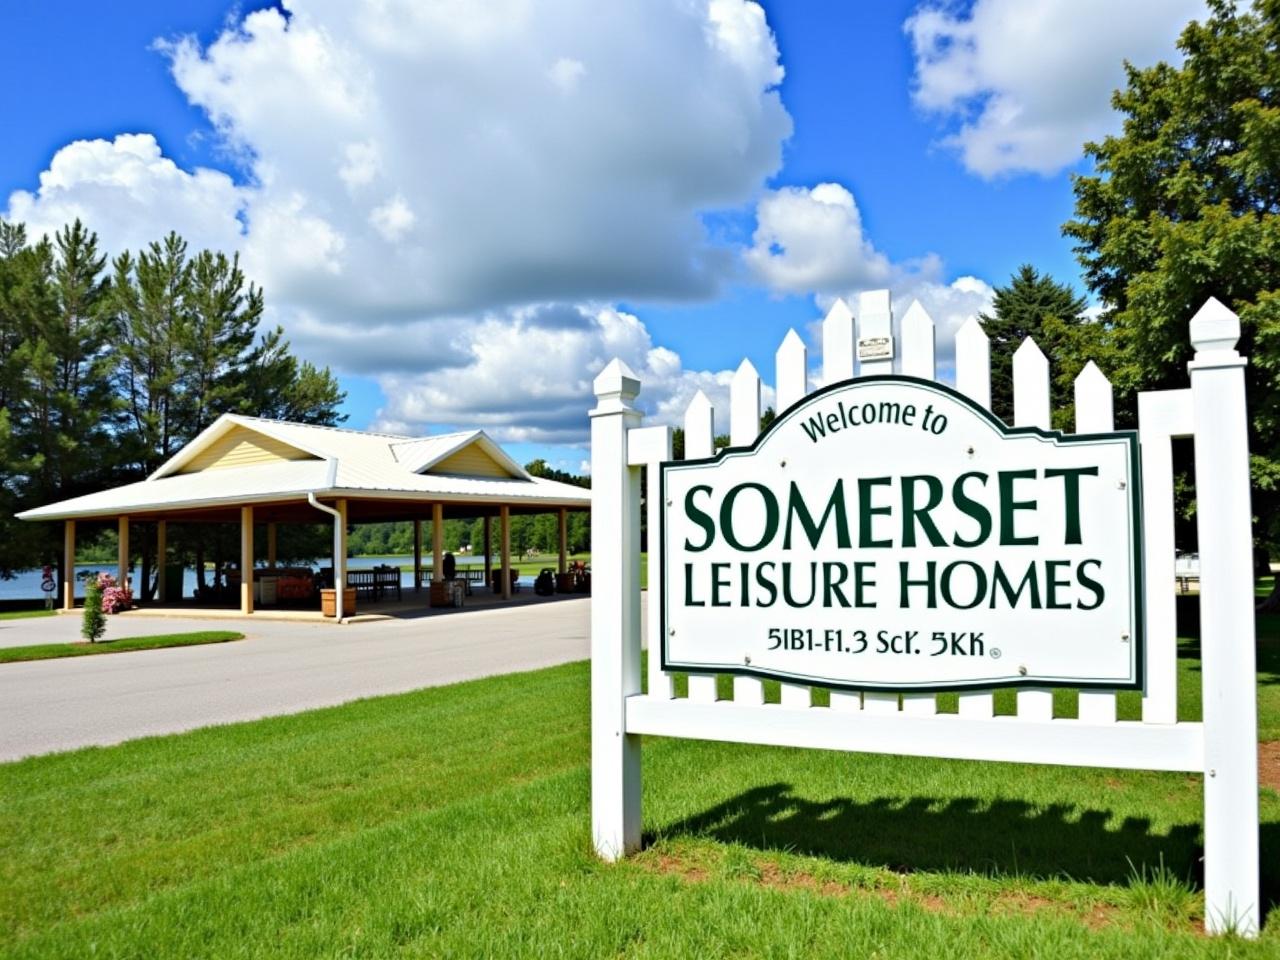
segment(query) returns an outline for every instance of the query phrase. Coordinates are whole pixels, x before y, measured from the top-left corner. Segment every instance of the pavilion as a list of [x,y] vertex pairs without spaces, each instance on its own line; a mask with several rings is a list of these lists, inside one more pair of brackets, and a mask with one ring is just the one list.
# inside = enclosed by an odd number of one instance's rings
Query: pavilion
[[[119,540],[118,565],[121,583],[128,577],[130,520],[156,523],[156,556],[164,569],[167,521],[240,524],[240,614],[254,612],[254,525],[267,524],[267,565],[275,567],[276,524],[332,522],[337,619],[342,618],[349,523],[413,520],[415,586],[422,561],[422,520],[432,521],[432,579],[443,578],[442,520],[454,517],[484,517],[487,582],[490,522],[495,515],[501,524],[501,596],[511,596],[510,518],[513,513],[559,513],[560,572],[566,569],[566,519],[569,510],[590,510],[591,496],[587,489],[532,476],[481,430],[417,437],[360,431],[224,414],[145,480],[18,513],[24,521],[64,521],[63,608],[74,608],[76,521],[116,521]],[[159,576],[158,602],[165,602],[165,575]]]

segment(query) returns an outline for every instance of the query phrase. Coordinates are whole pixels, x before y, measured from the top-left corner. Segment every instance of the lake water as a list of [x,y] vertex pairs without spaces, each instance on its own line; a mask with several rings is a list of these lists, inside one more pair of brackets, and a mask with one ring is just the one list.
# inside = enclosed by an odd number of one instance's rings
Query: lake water
[[[14,580],[0,580],[0,599],[42,599],[44,595],[40,590],[42,577],[41,569],[19,572]],[[348,569],[367,569],[381,565],[412,566],[412,555],[375,556],[353,557],[347,560]],[[76,563],[76,573],[105,572],[114,573],[116,568],[114,563]],[[193,596],[197,580],[194,567],[184,571],[183,596],[188,597]],[[454,555],[458,567],[483,566],[484,556]],[[402,571],[401,579],[402,587],[413,588],[413,573]],[[140,570],[135,567],[133,574],[133,587],[135,594],[140,593]],[[519,583],[523,586],[532,586],[533,577],[521,577]],[[77,580],[77,596],[82,597],[84,593],[83,585]],[[424,565],[430,566],[429,553],[424,559]],[[212,579],[211,570],[206,576],[207,581]],[[55,591],[55,598],[60,595],[60,589]],[[327,561],[322,565],[329,566]]]

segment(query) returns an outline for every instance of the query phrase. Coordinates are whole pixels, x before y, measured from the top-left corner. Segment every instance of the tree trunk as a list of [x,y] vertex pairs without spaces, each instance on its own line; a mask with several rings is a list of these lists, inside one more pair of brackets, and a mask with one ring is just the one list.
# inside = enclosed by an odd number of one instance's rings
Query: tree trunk
[[1271,593],[1259,603],[1256,608],[1257,612],[1268,613],[1273,613],[1280,612],[1280,574],[1274,580]]

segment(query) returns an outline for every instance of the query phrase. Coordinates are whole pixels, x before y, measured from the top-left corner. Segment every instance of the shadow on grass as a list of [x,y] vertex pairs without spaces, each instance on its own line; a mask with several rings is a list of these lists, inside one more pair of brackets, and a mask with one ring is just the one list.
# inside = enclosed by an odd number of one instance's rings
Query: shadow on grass
[[[671,824],[661,831],[664,838],[690,834],[765,851],[799,854],[907,873],[918,871],[951,871],[997,877],[1054,878],[1122,886],[1163,867],[1198,888],[1202,885],[1201,823],[1175,824],[1167,833],[1155,832],[1147,818],[1127,817],[1115,823],[1111,811],[1058,804],[1042,808],[1016,798],[987,801],[972,798],[878,798],[864,802],[841,798],[813,802],[797,795],[789,784],[776,783],[750,789],[701,813]],[[1268,913],[1280,904],[1280,823],[1261,824],[1261,902]]]

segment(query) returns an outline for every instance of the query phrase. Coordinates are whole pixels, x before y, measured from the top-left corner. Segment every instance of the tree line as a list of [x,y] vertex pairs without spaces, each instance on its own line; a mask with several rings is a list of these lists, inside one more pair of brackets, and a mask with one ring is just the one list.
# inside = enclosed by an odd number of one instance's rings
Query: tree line
[[[22,224],[0,220],[0,578],[46,563],[61,566],[62,532],[56,525],[15,521],[16,511],[143,479],[223,413],[234,412],[331,426],[345,419],[338,409],[345,396],[331,371],[294,357],[281,327],[262,329],[264,291],[245,277],[237,257],[210,250],[194,251],[174,232],[141,250],[107,254],[94,233],[78,220],[51,236],[32,240]],[[234,556],[234,539],[210,526],[175,525],[169,537],[174,550],[189,563],[219,555]],[[154,537],[139,538],[137,554],[145,573],[152,571]],[[88,546],[102,532],[85,524]]]

